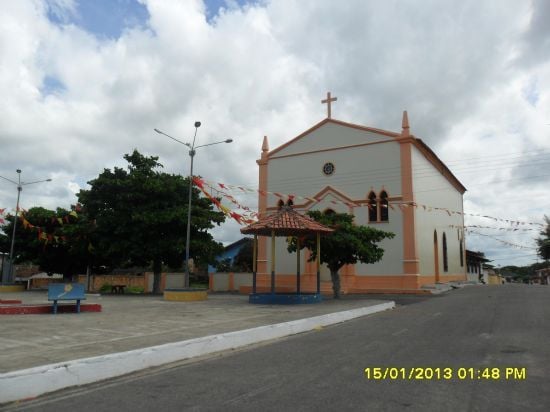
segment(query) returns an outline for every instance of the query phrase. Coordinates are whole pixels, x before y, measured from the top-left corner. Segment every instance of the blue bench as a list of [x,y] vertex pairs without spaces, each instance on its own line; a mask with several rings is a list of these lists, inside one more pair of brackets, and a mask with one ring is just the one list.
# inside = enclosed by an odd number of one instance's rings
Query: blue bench
[[61,300],[77,300],[77,313],[80,313],[80,301],[86,299],[85,294],[85,289],[84,284],[76,283],[64,284],[56,283],[48,285],[48,301],[53,301],[53,313],[56,314],[57,312],[57,302]]

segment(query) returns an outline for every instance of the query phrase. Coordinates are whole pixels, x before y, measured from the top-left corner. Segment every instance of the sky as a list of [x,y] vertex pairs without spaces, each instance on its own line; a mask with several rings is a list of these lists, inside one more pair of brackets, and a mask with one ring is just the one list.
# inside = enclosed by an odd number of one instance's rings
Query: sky
[[[18,168],[25,183],[49,178],[53,181],[24,186],[20,206],[68,207],[76,202],[76,193],[106,168],[125,167],[123,155],[137,149],[145,155],[158,156],[167,173],[189,174],[188,148],[152,131],[155,127],[185,142],[193,138],[195,120],[203,122],[197,133],[198,145],[233,138],[234,142],[197,150],[194,173],[212,181],[258,188],[257,164],[264,134],[273,149],[326,118],[326,108],[319,102],[330,91],[339,98],[331,110],[334,119],[400,132],[402,111],[407,109],[412,133],[428,144],[468,189],[464,196],[464,212],[540,224],[550,211],[550,45],[550,1],[410,0],[332,0],[206,0],[1,0],[0,35],[0,176],[16,181]],[[486,226],[467,236],[467,249],[484,251],[496,266],[534,264],[536,231],[512,230],[504,222],[466,216],[466,225]],[[0,208],[15,209],[16,185],[0,178]],[[240,238],[236,222],[228,222],[213,232],[216,239],[226,244]],[[240,196],[240,202],[256,208],[256,195]]]

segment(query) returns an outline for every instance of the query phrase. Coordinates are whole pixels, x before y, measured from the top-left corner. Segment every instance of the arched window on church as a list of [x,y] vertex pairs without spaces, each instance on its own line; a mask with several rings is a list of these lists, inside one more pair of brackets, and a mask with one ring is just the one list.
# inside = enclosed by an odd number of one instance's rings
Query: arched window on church
[[389,219],[389,211],[388,196],[386,191],[382,191],[380,194],[380,203],[379,201],[380,207],[380,220],[383,222],[387,222]]
[[462,239],[459,239],[459,244],[460,262],[460,266],[463,267],[464,265],[463,243]]
[[378,211],[376,195],[372,190],[369,194],[368,198],[369,218],[369,222],[377,222],[378,220]]
[[448,270],[448,261],[447,244],[446,235],[444,232],[442,238],[443,259],[443,269],[446,273]]

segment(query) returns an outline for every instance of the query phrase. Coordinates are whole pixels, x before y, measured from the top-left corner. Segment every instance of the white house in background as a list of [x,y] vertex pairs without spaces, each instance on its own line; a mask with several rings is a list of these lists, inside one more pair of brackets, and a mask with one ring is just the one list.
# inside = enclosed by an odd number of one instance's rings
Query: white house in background
[[550,285],[550,267],[547,268],[539,269],[535,271],[536,275],[537,283],[544,285]]
[[[386,253],[379,263],[350,265],[340,270],[343,293],[357,293],[386,290],[416,290],[427,284],[460,280],[466,280],[463,208],[463,194],[466,189],[430,148],[420,139],[410,133],[407,112],[403,112],[401,132],[393,132],[331,119],[329,95],[329,112],[327,118],[279,147],[269,151],[268,137],[264,137],[259,165],[259,214],[264,215],[276,210],[279,201],[291,195],[296,210],[304,213],[310,210],[344,212],[354,214],[356,223],[396,233],[395,238],[381,242]],[[295,283],[296,255],[287,253],[285,239],[279,238],[276,245],[276,277],[278,290],[290,290]],[[260,238],[259,248],[258,285],[269,283],[270,251],[268,238]],[[307,252],[302,260],[302,290],[315,290],[315,265],[307,263]],[[322,268],[322,291],[329,291],[331,286],[328,268]]]
[[466,250],[466,258],[467,276],[467,280],[471,282],[478,282],[488,284],[489,282],[489,272],[485,267],[484,269],[484,264],[490,261],[490,260],[486,258],[483,252],[476,251]]

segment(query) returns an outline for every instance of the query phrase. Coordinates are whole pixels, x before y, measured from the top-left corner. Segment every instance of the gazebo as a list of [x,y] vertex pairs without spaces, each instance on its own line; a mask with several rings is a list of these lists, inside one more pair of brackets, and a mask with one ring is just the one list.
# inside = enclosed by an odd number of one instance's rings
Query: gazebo
[[[241,229],[241,234],[254,234],[253,251],[253,277],[252,292],[249,297],[249,303],[266,304],[280,304],[313,303],[322,301],[320,290],[320,234],[327,234],[335,231],[323,225],[310,218],[299,213],[290,206],[283,206],[275,213],[262,218],[257,222]],[[297,236],[297,260],[296,293],[279,294],[275,292],[275,236]],[[301,293],[300,282],[300,236],[316,234],[317,238],[317,251],[316,256],[317,280],[316,293]],[[256,283],[257,273],[257,250],[258,236],[271,236],[271,293],[257,293]]]

